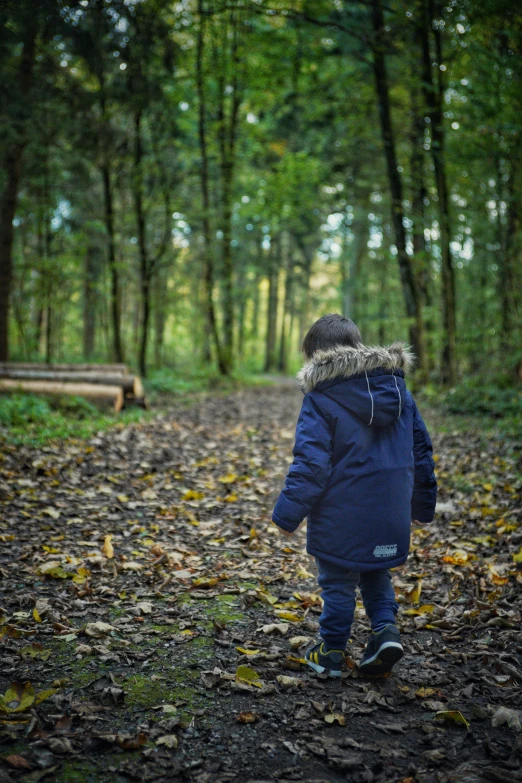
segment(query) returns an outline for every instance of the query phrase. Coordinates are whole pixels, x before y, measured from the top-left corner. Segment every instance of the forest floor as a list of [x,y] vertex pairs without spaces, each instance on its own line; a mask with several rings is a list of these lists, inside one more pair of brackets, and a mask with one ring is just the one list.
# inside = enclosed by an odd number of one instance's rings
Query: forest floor
[[354,662],[360,658],[369,628],[359,605],[344,676],[341,681],[319,678],[302,664],[303,646],[316,635],[321,599],[301,530],[293,539],[282,537],[270,522],[270,511],[288,466],[300,396],[292,385],[239,391],[225,397],[208,397],[189,408],[177,408],[154,419],[58,446],[5,446],[0,457],[0,694],[0,782],[117,783],[130,780],[223,783],[230,781],[312,781],[480,783],[522,781],[522,571],[522,469],[520,444],[485,430],[433,426],[440,491],[436,521],[414,532],[410,560],[394,574],[406,655],[388,680],[360,679]]

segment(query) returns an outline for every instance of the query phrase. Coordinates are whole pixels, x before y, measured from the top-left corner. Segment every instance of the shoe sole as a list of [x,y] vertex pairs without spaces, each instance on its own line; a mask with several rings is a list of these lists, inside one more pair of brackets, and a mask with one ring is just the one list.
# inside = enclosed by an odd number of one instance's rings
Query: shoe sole
[[335,678],[341,678],[342,673],[341,670],[335,670],[327,669],[306,659],[306,664],[318,674],[326,674],[330,677]]
[[391,672],[393,667],[404,655],[404,651],[401,644],[394,642],[385,642],[373,656],[359,665],[359,672],[364,675],[372,677],[379,676],[386,676]]

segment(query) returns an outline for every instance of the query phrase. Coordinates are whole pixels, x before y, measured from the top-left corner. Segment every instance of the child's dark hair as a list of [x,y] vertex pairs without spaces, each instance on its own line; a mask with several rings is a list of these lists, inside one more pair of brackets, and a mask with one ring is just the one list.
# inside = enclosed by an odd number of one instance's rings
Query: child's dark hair
[[356,347],[362,343],[361,334],[356,324],[350,319],[337,314],[328,314],[316,321],[311,327],[307,333],[303,341],[302,350],[306,358],[310,359],[316,351],[330,349],[336,346],[345,346]]

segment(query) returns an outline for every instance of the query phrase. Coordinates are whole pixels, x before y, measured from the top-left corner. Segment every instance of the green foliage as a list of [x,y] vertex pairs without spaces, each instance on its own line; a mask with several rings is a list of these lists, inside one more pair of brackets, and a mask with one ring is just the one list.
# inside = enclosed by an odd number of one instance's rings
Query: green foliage
[[0,395],[0,440],[17,445],[40,445],[57,440],[76,439],[87,438],[99,430],[114,426],[120,426],[135,421],[139,421],[146,413],[140,409],[131,409],[120,414],[104,414],[83,398],[70,396],[48,398],[27,394]]
[[443,399],[443,403],[446,409],[453,414],[480,415],[498,419],[522,416],[522,388],[502,388],[487,382],[473,380],[459,385],[446,394]]
[[31,395],[19,394],[5,395],[0,396],[0,425],[4,427],[18,427],[26,424],[43,423],[51,415],[51,409],[48,401],[44,398]]

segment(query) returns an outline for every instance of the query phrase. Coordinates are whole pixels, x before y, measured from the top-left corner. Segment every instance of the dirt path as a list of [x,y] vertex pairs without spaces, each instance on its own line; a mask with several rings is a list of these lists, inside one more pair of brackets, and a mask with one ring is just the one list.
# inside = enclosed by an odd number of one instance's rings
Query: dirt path
[[[302,666],[299,639],[316,635],[320,600],[302,535],[283,540],[269,523],[271,506],[286,469],[300,397],[291,387],[281,386],[216,398],[152,423],[99,435],[90,442],[40,450],[7,450],[0,458],[1,635],[0,782],[50,780],[59,782],[190,781],[201,783],[244,781],[467,782],[522,781],[522,707],[521,574],[516,561],[522,546],[520,455],[510,443],[470,433],[436,438],[441,506],[434,525],[414,532],[411,560],[394,574],[407,654],[390,680],[366,682],[350,667],[341,682],[319,679]],[[359,609],[349,654],[357,661],[364,645],[368,626]]]

